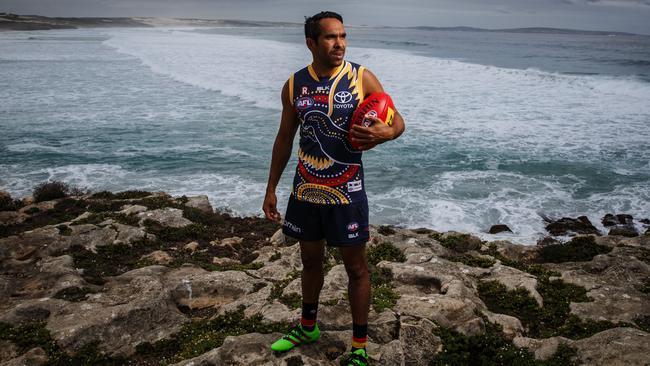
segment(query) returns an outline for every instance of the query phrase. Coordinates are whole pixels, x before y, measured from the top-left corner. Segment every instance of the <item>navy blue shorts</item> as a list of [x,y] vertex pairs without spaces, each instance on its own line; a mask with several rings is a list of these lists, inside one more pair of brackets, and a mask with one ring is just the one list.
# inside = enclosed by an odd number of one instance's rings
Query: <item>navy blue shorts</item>
[[369,239],[368,214],[368,206],[367,201],[342,205],[330,205],[316,204],[297,200],[292,196],[290,196],[283,225],[283,233],[300,241],[317,241],[325,238],[328,246],[352,246],[365,244]]

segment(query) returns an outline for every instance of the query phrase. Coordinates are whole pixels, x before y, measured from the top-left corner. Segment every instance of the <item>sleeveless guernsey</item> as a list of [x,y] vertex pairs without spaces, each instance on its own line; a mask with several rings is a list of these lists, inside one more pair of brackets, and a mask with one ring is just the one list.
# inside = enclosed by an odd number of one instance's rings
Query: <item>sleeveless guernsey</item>
[[300,122],[300,136],[297,167],[293,186],[292,195],[296,200],[326,205],[337,205],[363,202],[367,201],[363,179],[362,152],[353,148],[348,141],[348,132],[354,110],[363,100],[362,78],[365,67],[345,60],[331,77],[319,78],[310,65],[292,75],[289,80],[290,99]]

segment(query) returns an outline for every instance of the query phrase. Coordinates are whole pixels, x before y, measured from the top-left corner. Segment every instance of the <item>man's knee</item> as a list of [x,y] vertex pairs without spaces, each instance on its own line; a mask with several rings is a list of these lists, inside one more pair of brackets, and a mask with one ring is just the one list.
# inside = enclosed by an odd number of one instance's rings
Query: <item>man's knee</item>
[[324,256],[324,241],[315,241],[313,242],[300,242],[301,250],[301,260],[303,265],[303,269],[307,271],[322,271],[323,262]]
[[364,261],[355,262],[355,263],[346,264],[345,267],[349,280],[353,281],[357,280],[361,280],[368,277],[369,273],[367,264],[364,259]]

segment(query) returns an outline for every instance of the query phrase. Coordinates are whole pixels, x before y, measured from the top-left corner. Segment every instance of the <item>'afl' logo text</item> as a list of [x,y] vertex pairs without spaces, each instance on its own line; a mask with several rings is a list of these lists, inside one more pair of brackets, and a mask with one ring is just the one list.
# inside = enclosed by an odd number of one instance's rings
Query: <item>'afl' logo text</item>
[[352,96],[350,92],[346,91],[338,91],[334,96],[334,100],[338,103],[347,103],[351,101],[352,100]]
[[348,231],[353,232],[358,230],[359,226],[360,225],[356,222],[352,222],[347,225],[347,227]]
[[302,97],[296,101],[296,107],[299,109],[305,109],[313,105],[314,103],[314,99],[310,97]]
[[[372,121],[366,118],[364,118],[362,122],[362,125],[365,127],[369,127],[372,123]],[[377,117],[377,112],[374,110],[372,110],[365,114],[368,116],[375,117]]]

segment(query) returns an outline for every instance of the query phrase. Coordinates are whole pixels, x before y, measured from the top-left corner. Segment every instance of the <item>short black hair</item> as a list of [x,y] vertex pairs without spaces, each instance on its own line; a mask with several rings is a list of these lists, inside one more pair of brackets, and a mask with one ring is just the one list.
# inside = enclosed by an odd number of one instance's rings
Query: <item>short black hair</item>
[[343,20],[341,15],[337,13],[330,11],[323,11],[310,17],[306,17],[304,27],[305,33],[305,37],[313,39],[315,41],[317,41],[321,31],[319,23],[321,19],[329,18],[333,18],[338,19],[343,24]]

